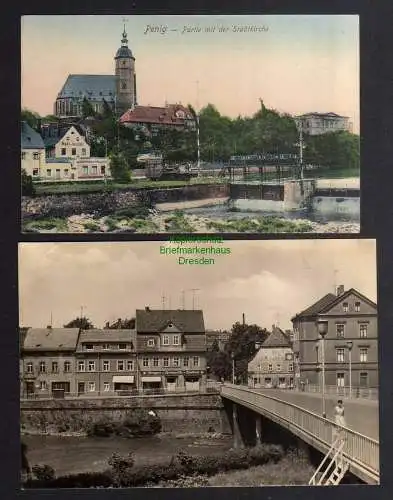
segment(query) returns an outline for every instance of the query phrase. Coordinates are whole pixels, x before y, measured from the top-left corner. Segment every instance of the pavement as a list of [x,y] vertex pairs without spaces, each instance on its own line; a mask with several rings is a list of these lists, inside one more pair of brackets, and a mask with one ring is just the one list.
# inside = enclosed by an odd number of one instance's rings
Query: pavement
[[[348,428],[373,439],[379,441],[379,405],[377,401],[362,399],[348,399],[342,398],[345,410],[345,418]],[[322,414],[322,399],[319,394],[311,393],[313,394],[294,391],[289,391],[278,389],[253,389],[257,392],[280,399],[299,406],[317,414]],[[333,395],[326,395],[325,399],[326,415],[328,419],[334,420],[334,408],[337,403],[337,396]]]

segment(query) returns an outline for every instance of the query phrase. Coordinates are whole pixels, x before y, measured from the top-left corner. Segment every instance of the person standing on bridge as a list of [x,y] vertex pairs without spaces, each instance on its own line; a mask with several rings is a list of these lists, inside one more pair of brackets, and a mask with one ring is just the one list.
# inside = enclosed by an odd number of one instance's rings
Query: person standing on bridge
[[339,438],[344,439],[344,433],[343,435],[344,428],[346,428],[347,427],[345,419],[345,412],[342,400],[338,400],[337,404],[335,407],[335,423],[337,427],[336,432],[336,439]]

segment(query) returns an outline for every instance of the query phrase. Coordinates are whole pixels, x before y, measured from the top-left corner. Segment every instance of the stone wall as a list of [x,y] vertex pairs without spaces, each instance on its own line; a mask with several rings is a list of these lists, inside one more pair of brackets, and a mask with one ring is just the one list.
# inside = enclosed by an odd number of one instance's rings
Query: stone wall
[[161,420],[163,432],[207,432],[213,428],[215,432],[230,433],[230,428],[220,395],[216,394],[173,395],[118,398],[47,400],[21,401],[21,422],[25,424],[26,429],[30,430],[29,422],[35,421],[38,414],[50,424],[57,416],[66,414],[79,420],[89,419],[94,421],[105,415],[119,421],[126,412],[135,408],[153,409]]
[[226,198],[230,192],[228,186],[224,184],[194,184],[175,188],[149,189],[137,189],[133,188],[114,191],[66,194],[38,195],[31,197],[22,197],[22,205],[21,212],[22,220],[41,217],[68,217],[72,215],[89,214],[108,215],[117,210],[143,204],[153,207],[157,203],[162,203],[188,201],[213,198]]

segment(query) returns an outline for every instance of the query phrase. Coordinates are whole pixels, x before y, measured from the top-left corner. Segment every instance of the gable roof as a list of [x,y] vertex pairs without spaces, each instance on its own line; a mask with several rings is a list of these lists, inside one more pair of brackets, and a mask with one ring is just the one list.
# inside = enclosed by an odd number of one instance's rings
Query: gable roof
[[86,330],[82,330],[80,336],[79,340],[79,344],[89,342],[101,342],[105,343],[118,342],[126,343],[133,342],[135,346],[136,333],[135,330],[127,329],[88,329]]
[[77,100],[82,99],[85,97],[89,100],[95,100],[100,101],[104,99],[108,102],[114,102],[116,91],[116,87],[117,77],[113,75],[96,75],[74,74],[70,74],[56,98],[74,98]]
[[[176,105],[168,105],[164,107],[142,106],[135,106],[135,108],[129,110],[120,117],[120,123],[142,123],[168,125],[184,125],[185,120],[194,120],[193,115],[189,109],[182,105],[174,104]],[[184,113],[184,118],[175,115],[179,111]]]
[[79,335],[79,328],[30,328],[26,334],[23,347],[24,350],[39,350],[72,351],[76,349]]
[[318,112],[310,112],[301,115],[297,117],[299,118],[308,117],[312,116],[324,118],[348,118],[348,117],[337,114],[333,112],[328,112],[324,113]]
[[377,308],[377,304],[372,301],[355,289],[351,288],[340,295],[335,295],[331,293],[326,295],[316,302],[301,312],[295,315],[292,319],[292,321],[295,319],[305,317],[314,316],[328,312],[331,308],[341,301],[347,297],[352,294],[356,295],[358,298],[366,302],[373,307]]
[[21,149],[44,149],[44,143],[42,138],[38,132],[37,132],[24,121],[21,121]]
[[136,329],[138,333],[156,333],[161,331],[168,326],[168,323],[173,323],[173,325],[183,333],[205,333],[203,314],[202,310],[158,310],[136,310]]
[[279,328],[274,326],[272,331],[262,344],[261,348],[286,347],[291,347],[291,343],[287,335]]
[[41,133],[43,140],[44,144],[46,148],[55,146],[66,134],[72,127],[77,131],[79,135],[83,137],[86,141],[86,132],[82,126],[77,124],[63,126],[60,124],[56,124],[49,124],[41,126]]

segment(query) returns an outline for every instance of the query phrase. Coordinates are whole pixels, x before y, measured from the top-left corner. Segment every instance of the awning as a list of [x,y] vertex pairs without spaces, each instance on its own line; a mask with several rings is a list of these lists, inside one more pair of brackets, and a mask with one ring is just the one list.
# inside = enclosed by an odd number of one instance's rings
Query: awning
[[113,383],[134,383],[134,376],[113,376]]
[[161,382],[161,377],[153,376],[146,376],[141,378],[142,382]]

